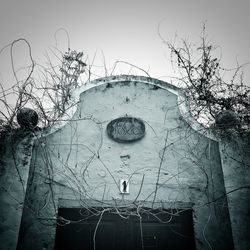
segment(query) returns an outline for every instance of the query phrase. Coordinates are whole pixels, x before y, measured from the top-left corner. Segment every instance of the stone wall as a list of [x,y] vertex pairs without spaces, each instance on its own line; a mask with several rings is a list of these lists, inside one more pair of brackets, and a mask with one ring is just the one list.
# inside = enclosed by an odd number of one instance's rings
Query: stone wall
[[1,201],[0,210],[0,249],[7,250],[17,249],[16,248],[21,220],[24,204],[24,200],[27,184],[31,156],[32,154],[33,138],[33,134],[28,134],[22,131],[16,131],[15,135],[9,135],[4,138],[2,136],[1,147],[3,153],[1,156],[0,167],[1,171],[0,180],[0,203]]
[[[181,108],[180,95],[175,87],[161,81],[144,77],[121,76],[101,79],[93,82],[79,90],[80,96],[78,106],[72,118],[61,119],[62,127],[37,135],[30,165],[27,189],[17,249],[53,249],[55,240],[57,215],[58,207],[76,207],[89,208],[94,207],[105,208],[109,207],[119,212],[119,207],[136,208],[145,207],[151,209],[159,208],[172,209],[192,209],[193,215],[195,240],[197,249],[233,249],[232,235],[224,180],[224,176],[230,173],[228,165],[223,154],[221,159],[219,143],[207,135],[195,122],[190,125],[190,118],[188,112]],[[110,122],[120,117],[133,117],[141,120],[145,126],[145,136],[138,141],[123,143],[115,142],[107,133],[107,126]],[[121,194],[120,189],[120,180],[129,180],[129,194]],[[229,180],[225,177],[226,188]],[[238,237],[235,229],[234,236]],[[8,214],[5,210],[6,218]]]
[[246,142],[232,136],[224,141],[221,141],[220,146],[220,150],[221,154],[225,185],[232,227],[232,230],[235,247],[237,249],[250,249],[249,233],[250,223],[250,145]]
[[[132,204],[157,208],[164,206],[166,208],[184,208],[193,209],[195,237],[197,249],[231,249],[231,232],[228,214],[225,197],[213,202],[225,193],[219,151],[217,142],[208,138],[191,128],[184,120],[179,109],[176,89],[172,88],[166,84],[157,84],[151,79],[143,80],[135,78],[133,79],[123,79],[98,85],[82,93],[77,111],[67,124],[53,133],[38,140],[33,155],[26,202],[27,206],[24,211],[19,243],[19,249],[38,248],[42,247],[52,249],[55,237],[56,215],[59,201],[72,201],[72,205],[77,200],[82,207],[92,207],[94,202],[99,202],[100,206],[117,206],[113,204]],[[146,134],[141,140],[129,143],[119,143],[111,139],[107,134],[106,128],[109,122],[117,118],[126,116],[138,118],[144,122],[146,129]],[[123,178],[129,180],[130,186],[130,194],[120,194],[119,183]]]

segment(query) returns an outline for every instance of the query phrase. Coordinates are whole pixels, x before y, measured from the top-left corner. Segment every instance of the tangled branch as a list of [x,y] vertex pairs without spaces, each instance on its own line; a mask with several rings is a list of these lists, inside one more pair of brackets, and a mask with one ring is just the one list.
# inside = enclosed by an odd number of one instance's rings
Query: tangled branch
[[[204,24],[203,27],[200,45],[189,44],[187,40],[181,40],[180,46],[178,46],[173,43],[166,41],[161,37],[164,43],[166,43],[171,52],[172,65],[177,68],[180,74],[179,80],[184,88],[184,92],[186,96],[192,116],[201,123],[208,127],[216,124],[218,115],[219,115],[225,110],[229,120],[224,119],[219,125],[219,129],[225,130],[233,127],[233,129],[243,134],[250,132],[250,88],[244,84],[242,68],[250,63],[247,63],[240,65],[233,69],[226,69],[222,67],[221,58],[219,57],[217,52],[218,48],[207,41],[206,34],[206,28]],[[230,80],[225,80],[223,76],[230,71],[232,75]],[[236,115],[229,116],[230,113]]]

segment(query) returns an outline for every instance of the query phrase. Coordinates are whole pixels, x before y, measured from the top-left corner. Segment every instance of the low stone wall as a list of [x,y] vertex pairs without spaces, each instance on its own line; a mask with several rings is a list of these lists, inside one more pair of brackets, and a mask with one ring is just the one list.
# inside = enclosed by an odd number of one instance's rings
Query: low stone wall
[[1,201],[0,210],[0,249],[16,249],[24,203],[28,177],[33,144],[33,135],[25,133],[21,131],[13,131],[13,134],[5,137],[1,144],[2,150],[4,147],[4,153],[1,157],[0,196],[0,203]]
[[249,233],[250,223],[250,145],[246,142],[232,136],[230,140],[222,141],[220,144],[220,148],[224,178],[225,185],[232,228],[234,243],[236,249],[240,249],[245,250],[250,249]]

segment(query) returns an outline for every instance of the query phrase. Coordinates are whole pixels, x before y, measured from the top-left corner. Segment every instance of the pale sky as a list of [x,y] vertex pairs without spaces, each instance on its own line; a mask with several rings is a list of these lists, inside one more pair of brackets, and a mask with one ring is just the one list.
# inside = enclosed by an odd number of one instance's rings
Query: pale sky
[[[45,65],[46,60],[45,55],[49,48],[55,45],[55,33],[56,33],[58,48],[63,51],[67,49],[67,40],[65,32],[56,30],[63,28],[68,31],[70,38],[70,47],[82,52],[91,59],[97,51],[95,65],[103,66],[103,52],[107,67],[111,67],[116,60],[126,61],[148,71],[152,77],[170,81],[169,76],[174,76],[170,61],[169,50],[162,42],[157,32],[157,28],[160,22],[160,31],[165,39],[173,40],[176,34],[181,38],[187,38],[191,41],[197,42],[201,33],[202,22],[206,21],[208,38],[215,44],[221,46],[224,66],[229,68],[236,66],[236,58],[240,64],[250,61],[250,13],[250,0],[244,0],[211,0],[207,1],[199,0],[180,1],[160,0],[114,0],[104,1],[51,0],[0,0],[0,29],[1,33],[0,48],[20,37],[27,39],[32,47],[32,54],[36,63]],[[14,83],[10,68],[10,57],[9,50],[4,50],[0,55],[0,79],[4,86],[10,86]],[[14,60],[16,68],[23,67],[29,64],[27,49],[23,43],[14,47]],[[128,74],[129,66],[121,65],[116,73]],[[250,65],[245,70],[246,83],[250,86]]]

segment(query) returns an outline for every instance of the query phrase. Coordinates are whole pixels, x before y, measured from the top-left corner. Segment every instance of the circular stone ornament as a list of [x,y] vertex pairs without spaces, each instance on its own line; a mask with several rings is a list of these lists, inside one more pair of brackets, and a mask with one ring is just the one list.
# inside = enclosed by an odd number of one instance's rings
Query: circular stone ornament
[[32,129],[37,126],[38,122],[38,116],[37,112],[32,109],[28,108],[23,108],[19,110],[18,109],[17,116],[17,121],[21,128]]
[[222,129],[225,128],[231,128],[239,125],[240,123],[239,119],[237,115],[234,111],[230,110],[223,110],[217,115],[215,119],[215,123],[217,127]]
[[110,138],[117,142],[133,142],[139,140],[144,137],[145,133],[145,126],[143,121],[137,118],[124,116],[126,117],[121,117],[111,121],[107,126],[107,133]]

